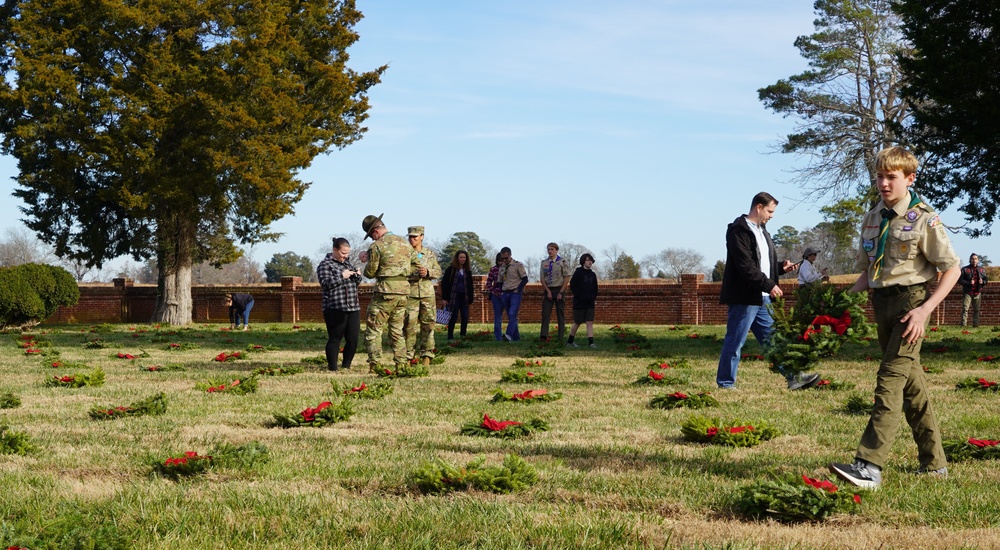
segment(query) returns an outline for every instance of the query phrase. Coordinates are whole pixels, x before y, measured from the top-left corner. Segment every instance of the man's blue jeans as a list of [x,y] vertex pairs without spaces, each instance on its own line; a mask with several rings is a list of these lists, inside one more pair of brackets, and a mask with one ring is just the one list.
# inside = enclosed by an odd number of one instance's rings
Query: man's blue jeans
[[762,305],[752,305],[732,304],[728,305],[727,327],[717,371],[717,383],[720,388],[729,388],[735,386],[742,348],[746,341],[748,332],[752,332],[762,347],[767,347],[773,326],[773,319],[767,306],[770,302],[770,297],[763,297]]
[[502,320],[504,308],[502,297],[490,294],[490,298],[493,306],[494,332],[495,341],[502,341],[502,334],[501,330],[502,326]]
[[504,291],[501,296],[503,307],[507,314],[508,320],[508,325],[505,334],[513,341],[519,341],[520,337],[518,327],[518,314],[522,297],[521,292],[510,292]]

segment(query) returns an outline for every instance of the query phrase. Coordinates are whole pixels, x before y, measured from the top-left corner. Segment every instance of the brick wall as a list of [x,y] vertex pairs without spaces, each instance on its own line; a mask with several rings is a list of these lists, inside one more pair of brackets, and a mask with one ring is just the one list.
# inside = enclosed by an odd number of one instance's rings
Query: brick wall
[[[706,325],[725,324],[727,307],[718,303],[720,283],[704,282],[704,275],[684,275],[680,283],[654,281],[630,282],[601,282],[595,317],[599,324],[675,324]],[[228,292],[249,292],[255,299],[250,322],[322,322],[321,293],[318,283],[303,283],[299,277],[285,277],[280,284],[194,286],[192,290],[193,305],[192,318],[195,323],[224,323],[228,321],[228,311],[222,297]],[[75,307],[58,309],[46,324],[147,323],[155,309],[156,285],[134,285],[131,280],[117,279],[112,283],[80,284],[80,301]],[[981,326],[1000,326],[1000,284],[991,281],[983,290]],[[957,286],[931,316],[930,324],[960,324],[962,289]],[[526,286],[519,316],[521,322],[536,323],[541,320],[541,285],[536,283]],[[487,323],[492,321],[492,306],[481,294],[485,278],[475,277],[476,298],[470,309],[471,322]],[[790,305],[794,305],[793,293],[797,285],[792,279],[781,284]],[[366,308],[371,296],[371,285],[362,285],[359,292],[362,309]],[[567,298],[567,319],[571,320],[571,301]]]

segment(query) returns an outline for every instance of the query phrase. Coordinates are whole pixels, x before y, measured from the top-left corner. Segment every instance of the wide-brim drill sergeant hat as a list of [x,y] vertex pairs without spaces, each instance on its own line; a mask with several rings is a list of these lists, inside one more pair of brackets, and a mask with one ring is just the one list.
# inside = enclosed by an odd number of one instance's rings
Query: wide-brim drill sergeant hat
[[370,215],[365,217],[362,223],[362,228],[365,233],[365,239],[370,238],[372,230],[382,225],[381,220],[384,213],[383,213],[378,216]]

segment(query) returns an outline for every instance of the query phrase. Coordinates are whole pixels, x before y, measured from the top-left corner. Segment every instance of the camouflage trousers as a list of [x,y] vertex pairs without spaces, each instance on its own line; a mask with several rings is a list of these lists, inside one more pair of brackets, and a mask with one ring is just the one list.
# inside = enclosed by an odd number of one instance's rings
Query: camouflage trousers
[[387,324],[393,352],[395,366],[407,364],[406,353],[406,343],[403,331],[406,314],[406,307],[408,296],[404,294],[382,294],[376,293],[367,307],[365,342],[369,365],[378,365],[381,359],[382,351],[382,330]]
[[418,356],[423,357],[434,358],[435,341],[434,334],[436,319],[436,298],[432,296],[419,298],[410,296],[407,303],[404,331],[406,341],[407,359],[411,360]]

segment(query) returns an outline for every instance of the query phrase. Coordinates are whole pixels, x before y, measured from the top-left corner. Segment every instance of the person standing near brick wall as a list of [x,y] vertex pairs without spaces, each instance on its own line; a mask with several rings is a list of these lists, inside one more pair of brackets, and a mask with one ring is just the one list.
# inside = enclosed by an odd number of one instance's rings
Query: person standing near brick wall
[[338,371],[337,361],[341,339],[344,341],[344,347],[342,369],[350,369],[358,346],[360,334],[360,304],[358,294],[358,287],[362,279],[360,270],[349,261],[351,247],[347,239],[341,237],[333,238],[333,249],[317,267],[317,277],[323,292],[322,304],[324,321],[328,332],[328,338],[325,351],[329,371]]
[[412,270],[414,250],[405,239],[388,231],[381,220],[382,216],[369,215],[364,218],[362,228],[367,238],[371,237],[374,241],[369,250],[360,254],[359,260],[366,265],[363,272],[365,277],[376,279],[372,298],[367,308],[365,341],[370,371],[374,372],[379,365],[382,353],[382,330],[387,327],[392,345],[395,368],[408,367],[405,338],[403,330],[410,287],[409,276]]
[[967,326],[967,319],[970,306],[973,311],[973,327],[978,327],[980,319],[981,297],[980,295],[982,287],[988,282],[988,278],[985,269],[979,265],[979,258],[977,254],[973,253],[970,257],[970,264],[962,268],[959,280],[959,284],[963,287],[963,298],[961,320],[961,327]]
[[254,300],[253,296],[247,293],[226,293],[224,304],[228,307],[231,326],[231,330],[239,328],[242,321],[242,330],[245,331],[249,329],[249,318],[250,312],[254,304]]
[[543,286],[542,309],[542,316],[540,334],[540,340],[544,342],[549,339],[549,326],[553,306],[555,309],[558,322],[558,337],[561,344],[565,335],[565,326],[564,299],[572,274],[568,260],[558,255],[559,247],[557,243],[552,242],[547,245],[548,258],[541,261],[539,279]]

